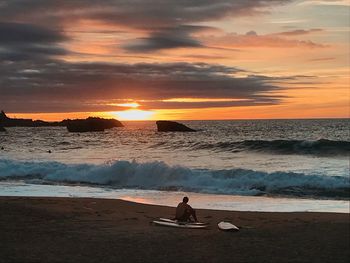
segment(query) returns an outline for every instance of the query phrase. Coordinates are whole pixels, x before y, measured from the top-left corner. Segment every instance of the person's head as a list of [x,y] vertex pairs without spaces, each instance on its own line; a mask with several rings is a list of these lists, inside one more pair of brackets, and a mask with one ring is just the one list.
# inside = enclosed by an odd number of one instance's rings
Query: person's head
[[183,199],[184,204],[185,203],[188,203],[189,199],[186,195]]

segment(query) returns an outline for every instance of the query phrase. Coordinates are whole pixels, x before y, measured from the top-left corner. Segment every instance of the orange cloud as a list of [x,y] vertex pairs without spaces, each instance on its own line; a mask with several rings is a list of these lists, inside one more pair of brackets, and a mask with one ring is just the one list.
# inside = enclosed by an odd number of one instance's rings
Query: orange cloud
[[289,36],[301,34],[296,32],[288,34],[287,32],[277,33],[278,34],[259,35],[254,31],[250,31],[243,35],[241,34],[233,33],[221,36],[215,37],[208,37],[203,41],[209,46],[215,47],[230,48],[255,48],[259,47],[278,48],[294,48],[298,47],[315,48],[320,48],[325,47],[325,45],[316,43],[309,40],[299,40],[281,37],[287,35]]

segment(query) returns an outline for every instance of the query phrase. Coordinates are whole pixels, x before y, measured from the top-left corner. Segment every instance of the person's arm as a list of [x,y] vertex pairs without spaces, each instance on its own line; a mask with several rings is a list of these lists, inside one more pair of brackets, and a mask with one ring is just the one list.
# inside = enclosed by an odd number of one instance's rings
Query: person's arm
[[187,208],[189,213],[193,218],[196,222],[198,221],[196,216],[196,212],[195,209],[193,209],[189,204]]

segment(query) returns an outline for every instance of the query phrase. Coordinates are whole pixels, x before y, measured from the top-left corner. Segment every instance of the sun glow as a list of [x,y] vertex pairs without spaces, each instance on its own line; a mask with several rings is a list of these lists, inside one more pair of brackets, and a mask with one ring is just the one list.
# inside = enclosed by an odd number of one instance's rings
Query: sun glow
[[174,98],[170,99],[165,99],[161,101],[166,102],[188,102],[186,103],[195,102],[225,102],[242,101],[247,101],[247,99],[231,98]]
[[114,106],[125,107],[136,108],[140,106],[140,104],[136,102],[132,102],[134,103],[111,103],[106,105]]
[[113,112],[112,114],[118,118],[120,120],[151,120],[153,115],[154,115],[154,112],[150,111],[138,110],[127,110],[123,111]]

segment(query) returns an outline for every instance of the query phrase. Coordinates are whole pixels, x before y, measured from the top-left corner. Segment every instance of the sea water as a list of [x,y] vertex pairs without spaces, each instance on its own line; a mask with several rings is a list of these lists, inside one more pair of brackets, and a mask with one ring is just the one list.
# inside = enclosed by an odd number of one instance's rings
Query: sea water
[[0,181],[0,196],[64,196],[118,198],[139,202],[175,206],[184,194],[189,195],[192,204],[199,208],[259,211],[300,211],[349,212],[350,183],[349,170],[350,141],[349,136],[350,119],[319,119],[317,120],[253,120],[219,121],[187,121],[181,122],[198,131],[194,133],[168,132],[157,132],[155,122],[124,122],[125,127],[109,129],[104,132],[84,133],[70,133],[63,127],[42,127],[30,128],[19,127],[7,128],[7,133],[0,133]]

